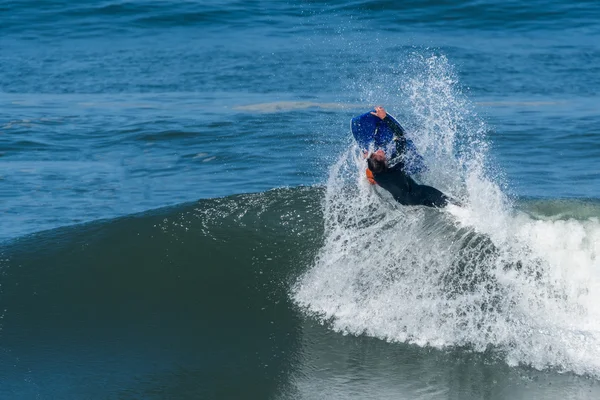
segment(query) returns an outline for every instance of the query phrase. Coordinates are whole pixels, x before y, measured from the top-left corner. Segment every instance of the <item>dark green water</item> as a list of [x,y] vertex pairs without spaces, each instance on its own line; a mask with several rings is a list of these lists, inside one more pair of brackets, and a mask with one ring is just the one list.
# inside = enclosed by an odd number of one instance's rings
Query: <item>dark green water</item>
[[304,313],[291,301],[291,289],[301,274],[310,267],[323,243],[322,189],[300,188],[202,201],[133,216],[44,232],[12,241],[3,247],[1,378],[0,397],[56,399],[81,398],[149,399],[172,398],[274,398],[373,398],[448,398],[459,399],[500,398],[590,398],[600,393],[600,386],[593,379],[549,371],[541,372],[525,367],[510,367],[493,352],[475,353],[466,348],[436,349],[338,333]]
[[[4,249],[2,302],[5,309],[2,332],[2,375],[14,383],[2,386],[2,396],[40,396],[44,398],[93,398],[99,393],[114,396],[171,397],[219,397],[240,396],[250,391],[258,398],[268,397],[284,389],[298,360],[301,319],[287,295],[290,279],[307,265],[319,242],[319,190],[295,190],[212,200],[143,215],[46,232],[15,241]],[[280,223],[272,223],[274,214],[281,217]],[[288,231],[287,224],[294,224],[296,230]],[[297,225],[299,219],[307,220],[305,225]]]

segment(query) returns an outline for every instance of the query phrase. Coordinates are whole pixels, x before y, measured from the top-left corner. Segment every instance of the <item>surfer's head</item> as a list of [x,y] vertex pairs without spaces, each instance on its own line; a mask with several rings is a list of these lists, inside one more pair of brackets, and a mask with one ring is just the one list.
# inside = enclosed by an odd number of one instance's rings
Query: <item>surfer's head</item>
[[385,154],[382,150],[378,150],[370,155],[367,160],[368,168],[374,173],[379,173],[383,171],[387,168],[387,162]]

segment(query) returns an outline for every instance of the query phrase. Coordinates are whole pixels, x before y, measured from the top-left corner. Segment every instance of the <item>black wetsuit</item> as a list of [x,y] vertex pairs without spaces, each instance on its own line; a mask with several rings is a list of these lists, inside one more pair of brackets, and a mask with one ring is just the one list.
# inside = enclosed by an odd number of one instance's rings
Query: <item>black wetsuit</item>
[[391,117],[386,115],[386,117],[381,121],[384,123],[394,132],[394,136],[395,148],[396,152],[391,158],[397,155],[401,155],[405,153],[406,147],[406,132],[402,126],[398,122],[394,121]]
[[422,205],[432,207],[443,207],[447,205],[449,201],[447,197],[440,191],[430,186],[418,184],[402,170],[403,164],[399,163],[378,173],[374,173],[374,178],[377,184],[391,193],[395,200],[404,205]]

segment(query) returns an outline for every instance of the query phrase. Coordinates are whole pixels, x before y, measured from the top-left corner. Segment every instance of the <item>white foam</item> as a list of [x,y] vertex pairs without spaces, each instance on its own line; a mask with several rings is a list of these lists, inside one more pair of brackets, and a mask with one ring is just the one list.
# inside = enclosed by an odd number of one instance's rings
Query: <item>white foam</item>
[[293,294],[295,301],[309,312],[329,322],[334,330],[352,334],[365,334],[387,340],[434,347],[467,346],[477,351],[493,350],[511,365],[526,364],[538,368],[550,368],[600,376],[600,224],[598,220],[539,220],[515,209],[498,184],[500,177],[489,173],[484,125],[469,108],[468,103],[457,88],[453,72],[443,57],[418,58],[413,61],[421,72],[408,79],[402,90],[413,105],[405,115],[420,132],[413,136],[431,168],[423,180],[462,200],[466,207],[451,206],[442,211],[418,207],[399,207],[382,189],[370,187],[363,175],[365,164],[355,148],[349,150],[331,167],[324,204],[325,242],[313,267],[300,278]]

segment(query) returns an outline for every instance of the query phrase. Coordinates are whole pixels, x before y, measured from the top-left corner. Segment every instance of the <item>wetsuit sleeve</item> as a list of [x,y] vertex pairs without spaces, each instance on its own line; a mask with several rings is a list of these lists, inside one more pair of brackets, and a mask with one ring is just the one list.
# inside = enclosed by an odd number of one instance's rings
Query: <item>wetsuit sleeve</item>
[[403,137],[406,133],[406,132],[402,126],[388,115],[386,115],[386,116],[383,120],[384,123],[393,131],[395,136],[398,137]]
[[405,153],[407,144],[406,141],[406,135],[405,137],[406,132],[402,126],[396,121],[389,116],[386,116],[383,121],[394,133],[394,139],[395,143],[396,151],[398,155],[402,155]]

